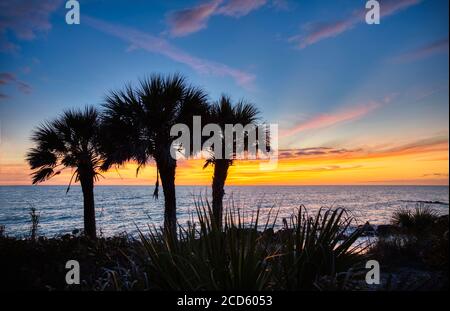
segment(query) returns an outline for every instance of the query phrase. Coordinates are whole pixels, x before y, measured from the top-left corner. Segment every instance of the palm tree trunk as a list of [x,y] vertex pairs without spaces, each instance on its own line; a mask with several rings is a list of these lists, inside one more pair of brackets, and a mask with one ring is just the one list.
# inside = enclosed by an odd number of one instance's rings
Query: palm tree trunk
[[212,186],[212,194],[213,200],[212,204],[213,212],[213,216],[216,224],[218,228],[222,228],[223,208],[223,198],[225,193],[224,190],[225,182],[227,177],[228,171],[230,164],[229,160],[223,159],[216,159],[214,166],[214,172]]
[[80,181],[82,189],[84,202],[84,228],[86,236],[92,239],[96,239],[96,224],[95,215],[94,192],[94,183],[93,176],[80,176]]
[[176,201],[175,180],[176,164],[176,160],[171,158],[170,154],[162,159],[160,157],[156,160],[158,168],[164,195],[165,204],[164,219],[164,229],[174,237],[176,236],[177,217],[176,212]]

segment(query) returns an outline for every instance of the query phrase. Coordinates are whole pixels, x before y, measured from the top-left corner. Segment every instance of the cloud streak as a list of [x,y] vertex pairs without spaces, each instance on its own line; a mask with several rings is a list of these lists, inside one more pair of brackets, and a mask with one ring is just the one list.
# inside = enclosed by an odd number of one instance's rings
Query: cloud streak
[[170,31],[172,36],[182,36],[190,34],[198,31],[202,29],[206,28],[209,18],[214,14],[216,10],[222,2],[222,0],[213,0],[213,1],[191,8],[180,10],[169,14],[167,19],[171,29]]
[[315,147],[279,150],[279,159],[289,159],[293,160],[298,159],[302,159],[302,161],[318,161],[316,160],[324,161],[336,159],[342,159],[361,160],[400,156],[409,155],[413,155],[434,152],[448,152],[448,136],[436,136],[420,139],[401,144],[388,147],[381,147],[379,146],[349,149],[345,148],[325,147]]
[[337,148],[331,147],[312,147],[308,148],[303,148],[293,149],[281,150],[279,154],[279,159],[294,159],[300,157],[313,157],[311,158],[329,157],[341,156],[343,155],[354,154],[362,151],[363,149],[360,148],[356,149]]
[[221,14],[226,16],[237,17],[241,17],[246,15],[253,11],[258,9],[267,4],[268,0],[230,0],[225,4],[217,10],[217,14]]
[[429,174],[423,174],[422,177],[447,177],[449,176],[448,173],[433,173]]
[[[19,91],[25,94],[27,94],[31,93],[32,89],[32,87],[28,84],[18,79],[15,74],[8,72],[0,72],[0,86],[5,86],[9,84],[15,85]],[[0,99],[4,99],[8,98],[8,96],[4,94],[0,94]]]
[[448,37],[443,39],[432,42],[411,51],[403,54],[395,58],[394,61],[402,63],[407,62],[414,61],[422,59],[435,55],[448,53],[449,49],[449,41]]
[[342,123],[351,121],[362,118],[367,115],[381,106],[381,104],[375,101],[371,101],[366,104],[359,105],[347,108],[333,113],[327,114],[323,114],[316,116],[298,124],[287,130],[281,132],[281,137],[291,136],[300,132],[308,130],[324,128],[336,125]]
[[[260,172],[258,160],[239,161],[230,168],[229,184],[253,185],[258,184],[264,185],[279,184],[368,184],[367,180],[379,179],[376,183],[384,184],[396,182],[414,184],[448,184],[448,176],[444,176],[448,169],[448,135],[437,135],[400,144],[355,148],[341,148],[324,146],[295,149],[288,149],[280,150],[278,167],[275,171]],[[153,167],[145,168],[138,179],[135,175],[137,164],[132,162],[119,169],[121,177],[113,170],[105,173],[106,179],[100,180],[102,184],[128,185],[135,184],[152,184],[157,170]],[[200,159],[180,160],[177,176],[178,183],[186,185],[209,185],[212,173],[211,168],[203,169],[204,160]],[[25,162],[21,164],[13,163],[1,163],[0,185],[13,184],[30,184],[29,169]],[[61,174],[47,183],[65,185],[71,177],[70,170],[66,170]],[[418,159],[426,159],[436,163],[431,167],[418,161]],[[408,170],[398,168],[408,166]],[[423,176],[420,180],[416,180],[417,176]]]
[[382,156],[391,155],[400,155],[414,153],[418,153],[438,151],[448,151],[448,136],[436,136],[417,140],[412,142],[388,148],[382,148],[370,151],[369,150],[369,155],[384,155]]
[[[207,24],[210,18],[214,16],[224,16],[238,18],[245,16],[252,12],[261,8],[269,3],[269,0],[211,0],[211,1],[189,8],[171,12],[167,16],[167,22],[170,28],[170,34],[177,37],[184,36],[197,32],[207,27]],[[272,7],[283,9],[287,8],[285,1],[276,0],[271,1]]]
[[130,45],[132,49],[142,49],[152,53],[162,55],[172,60],[186,65],[201,74],[232,77],[236,83],[244,87],[250,87],[255,79],[254,75],[238,69],[227,66],[227,65],[193,56],[171,44],[166,40],[130,27],[122,26],[110,23],[84,15],[83,22],[92,28],[120,39]]
[[[288,41],[294,44],[298,49],[303,49],[320,41],[330,38],[336,37],[352,29],[365,21],[365,10],[357,10],[347,18],[329,23],[311,23],[303,25],[303,33],[290,37]],[[423,0],[386,0],[382,1],[380,0],[380,12],[381,18],[387,17],[408,8],[419,4]]]

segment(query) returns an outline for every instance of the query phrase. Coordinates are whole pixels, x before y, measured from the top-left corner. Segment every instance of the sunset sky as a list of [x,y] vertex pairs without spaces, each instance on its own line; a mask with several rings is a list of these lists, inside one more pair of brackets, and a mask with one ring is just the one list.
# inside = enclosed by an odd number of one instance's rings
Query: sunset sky
[[[0,185],[30,185],[31,181],[24,155],[31,146],[30,135],[34,127],[67,109],[91,104],[100,107],[108,91],[120,88],[127,82],[133,83],[151,73],[183,73],[193,84],[207,89],[211,102],[224,93],[236,100],[244,98],[258,106],[264,121],[278,124],[280,133],[278,167],[271,171],[260,171],[258,161],[239,161],[230,169],[227,185],[300,185],[349,184],[448,185],[449,89],[448,0],[380,0],[382,11],[381,25],[369,25],[364,22],[365,1],[351,0],[296,1],[292,0],[208,0],[204,1],[94,0],[81,1],[81,25],[65,24],[65,0],[13,0],[0,2]],[[131,163],[124,168],[106,173],[99,184],[154,184],[156,168],[151,164],[136,177],[136,165]],[[203,160],[188,160],[178,162],[176,183],[181,185],[210,184],[212,169],[202,170]],[[68,170],[44,184],[67,184],[72,173]]]

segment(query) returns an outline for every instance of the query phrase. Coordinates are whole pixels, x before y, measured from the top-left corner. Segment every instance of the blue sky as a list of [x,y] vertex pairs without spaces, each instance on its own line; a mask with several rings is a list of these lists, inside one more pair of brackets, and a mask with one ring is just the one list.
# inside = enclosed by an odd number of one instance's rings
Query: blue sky
[[1,161],[8,163],[20,162],[29,145],[28,138],[33,127],[42,121],[53,117],[65,109],[89,104],[100,105],[107,92],[152,73],[182,73],[194,84],[205,88],[213,101],[225,92],[235,99],[245,98],[260,107],[264,121],[277,122],[284,133],[280,147],[285,148],[369,146],[373,148],[389,144],[409,143],[413,139],[448,138],[448,0],[413,0],[381,1],[381,25],[366,25],[359,14],[364,11],[365,1],[345,0],[336,1],[240,0],[185,1],[103,0],[80,1],[81,25],[65,24],[64,0],[23,1],[15,0],[1,3],[0,24],[0,81]]

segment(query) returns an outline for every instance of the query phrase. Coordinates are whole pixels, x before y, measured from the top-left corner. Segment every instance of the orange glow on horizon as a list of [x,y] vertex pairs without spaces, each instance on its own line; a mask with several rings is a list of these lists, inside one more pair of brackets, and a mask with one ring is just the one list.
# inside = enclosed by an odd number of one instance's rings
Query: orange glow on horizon
[[[229,170],[227,185],[345,185],[349,184],[360,185],[449,185],[448,174],[448,142],[443,140],[424,141],[413,144],[393,147],[388,149],[366,150],[358,149],[354,150],[323,148],[310,153],[297,150],[288,150],[280,151],[277,169],[269,171],[260,171],[259,160],[237,160]],[[129,162],[124,168],[114,169],[103,174],[104,178],[100,178],[98,185],[155,185],[156,169],[152,164],[141,170],[136,178],[136,171],[137,165]],[[178,160],[176,180],[176,185],[211,185],[213,168],[202,169],[204,160],[200,159]],[[31,185],[30,171],[25,163],[2,165],[0,169],[0,185]],[[42,185],[67,185],[72,173],[68,169]]]

